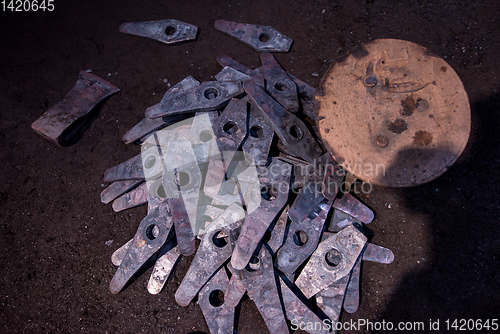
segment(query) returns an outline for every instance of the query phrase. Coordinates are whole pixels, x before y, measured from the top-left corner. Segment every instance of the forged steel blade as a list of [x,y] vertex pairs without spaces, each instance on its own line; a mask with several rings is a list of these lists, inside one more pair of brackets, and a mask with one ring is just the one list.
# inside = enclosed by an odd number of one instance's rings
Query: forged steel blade
[[299,105],[297,87],[295,83],[281,67],[272,54],[268,53],[262,53],[261,58],[262,66],[261,70],[265,80],[265,88],[269,95],[270,95],[286,109],[291,112],[297,112],[299,109]]
[[[225,303],[229,306],[236,307],[247,290],[237,275],[233,273],[230,280],[225,293]],[[233,268],[228,263],[229,268]]]
[[113,201],[112,207],[115,212],[119,212],[123,210],[142,205],[148,203],[148,188],[146,183],[142,183],[142,184],[121,196]]
[[366,224],[370,223],[374,218],[374,212],[364,204],[348,192],[345,192],[341,198],[338,198],[334,201],[333,206],[334,208],[339,210],[350,215],[360,221]]
[[143,182],[143,180],[125,180],[121,181],[116,181],[102,191],[100,195],[101,201],[102,203],[107,204],[121,195],[129,191],[137,186]]
[[341,278],[323,290],[319,291],[316,295],[316,301],[318,308],[322,310],[330,319],[332,324],[338,323],[344,299],[345,293],[349,279],[348,275]]
[[188,214],[182,197],[179,198],[168,198],[167,200],[171,209],[172,219],[173,219],[175,231],[179,249],[179,253],[185,256],[193,255],[196,249],[194,232],[193,232]]
[[355,265],[353,266],[345,294],[343,306],[344,310],[352,314],[356,312],[359,306],[360,287],[359,285],[360,281],[361,267],[361,260],[362,254],[356,261]]
[[106,182],[112,182],[122,180],[145,180],[142,161],[141,155],[140,154],[116,166],[112,167],[105,171],[103,179]]
[[322,320],[306,305],[302,302],[299,298],[286,284],[280,276],[279,282],[280,281],[281,292],[285,309],[286,317],[290,320],[292,324],[298,324],[302,323],[307,324],[314,324],[311,330],[308,325],[304,330],[307,332],[313,334],[320,333],[329,333],[328,327],[324,326]]
[[93,74],[80,70],[77,82],[74,86],[66,95],[63,99],[40,116],[31,126],[34,131],[58,145],[64,146],[71,142],[73,136],[88,123],[89,123],[97,116],[90,113],[98,104],[120,90],[119,88],[107,81]]
[[121,24],[119,28],[120,32],[152,39],[168,44],[173,44],[193,40],[196,38],[198,27],[190,24],[173,19],[162,20],[141,22],[130,22]]
[[277,260],[275,265],[279,269],[286,275],[292,275],[297,269],[315,250],[320,240],[322,230],[333,201],[329,200],[322,203],[307,217],[299,223],[292,221],[289,227],[287,237],[284,245],[278,252]]
[[179,248],[176,246],[164,251],[165,245],[160,251],[160,252],[154,266],[153,271],[148,282],[147,289],[150,294],[158,294],[163,288],[170,274],[177,262],[180,256]]
[[282,34],[270,26],[259,25],[240,23],[222,20],[217,20],[214,25],[215,29],[228,34],[233,37],[261,52],[288,52],[293,41],[288,37]]
[[219,55],[216,59],[219,64],[224,67],[229,67],[233,69],[250,77],[252,77],[259,74],[259,72],[255,70],[253,70],[240,63],[228,56],[224,55]]
[[187,306],[202,287],[214,273],[218,269],[228,260],[231,255],[234,242],[233,230],[239,226],[239,221],[245,217],[245,213],[242,208],[235,204],[232,205],[213,222],[209,225],[187,272],[181,284],[175,294],[175,298],[177,303],[182,306]]
[[215,77],[217,81],[238,81],[242,82],[250,78],[251,77],[246,74],[241,72],[231,67],[227,66],[225,66]]
[[390,249],[370,243],[368,243],[362,255],[362,260],[367,261],[376,262],[384,264],[389,264],[393,262],[394,258],[394,254]]
[[278,293],[271,255],[264,246],[260,250],[256,256],[252,256],[252,259],[247,267],[236,272],[247,291],[248,296],[252,299],[263,318],[268,328],[271,333],[289,333],[285,318]]
[[[151,118],[146,118],[141,121],[126,133],[125,133],[121,140],[126,144],[140,140],[154,132],[168,126],[176,123],[185,119],[186,115],[182,114],[180,115],[175,115],[170,117],[150,119]],[[199,86],[200,82],[191,76],[189,76],[184,79],[172,87],[165,93],[164,97],[179,93],[185,90]],[[155,104],[147,109],[154,110],[161,107],[161,104]]]
[[[121,291],[126,284],[145,263],[162,247],[166,240],[172,225],[172,221],[169,210],[168,205],[164,202],[152,212],[147,215],[141,222],[132,243],[128,249],[127,253],[110,283],[110,291],[115,294]],[[154,227],[158,228],[158,234],[156,237],[153,233]]]
[[158,108],[151,109],[147,109],[145,113],[147,118],[154,118],[190,112],[205,111],[215,110],[221,108],[227,104],[231,98],[235,97],[242,94],[243,90],[241,82],[237,81],[208,81],[202,83],[197,87],[186,90],[177,94],[173,94],[163,98]]
[[274,158],[269,167],[263,167],[259,178],[263,200],[258,208],[246,217],[232,255],[231,264],[236,270],[242,270],[248,263],[269,226],[282,210],[286,203],[288,198],[291,169],[291,165]]
[[244,82],[245,91],[258,106],[258,108],[271,125],[283,144],[290,150],[307,161],[311,162],[316,158],[320,156],[322,152],[320,147],[303,122],[294,115],[285,109],[265,92],[264,87],[263,79],[257,76]]
[[234,331],[235,306],[228,305],[224,293],[226,291],[229,284],[229,280],[224,267],[221,267],[218,271],[207,283],[200,291],[198,301],[208,327],[209,327],[210,333],[214,334],[233,333]]
[[320,243],[318,247],[297,279],[295,283],[308,299],[341,278],[349,274],[352,269],[366,242],[367,238],[358,230],[352,226],[348,226],[333,236]]
[[119,266],[123,260],[128,251],[128,249],[132,243],[134,239],[133,238],[119,248],[112,254],[111,259],[112,263],[116,266]]
[[288,73],[287,73],[290,78],[294,81],[297,86],[298,99],[302,108],[302,113],[309,118],[315,125],[316,121],[316,114],[314,104],[314,98],[316,89],[309,85],[303,81]]
[[266,243],[270,250],[271,255],[274,255],[283,245],[285,241],[286,232],[288,217],[289,206],[286,206],[281,213],[280,217],[278,219],[270,232],[270,239]]
[[268,160],[269,152],[274,136],[274,130],[259,110],[255,103],[250,100],[249,102],[250,106],[248,115],[249,125],[249,134],[242,147],[243,151],[253,156],[256,165],[265,166]]

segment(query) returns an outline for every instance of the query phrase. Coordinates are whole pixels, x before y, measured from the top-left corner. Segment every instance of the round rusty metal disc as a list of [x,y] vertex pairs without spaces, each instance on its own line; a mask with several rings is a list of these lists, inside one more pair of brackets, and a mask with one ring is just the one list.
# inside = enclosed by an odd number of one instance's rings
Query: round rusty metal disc
[[469,101],[462,83],[455,71],[442,59],[421,46],[407,41],[391,39],[381,39],[368,43],[333,63],[323,78],[315,97],[317,117],[321,137],[333,157],[348,171],[363,180],[378,185],[396,187],[414,186],[430,181],[445,172],[457,159],[464,149],[468,140],[471,126]]

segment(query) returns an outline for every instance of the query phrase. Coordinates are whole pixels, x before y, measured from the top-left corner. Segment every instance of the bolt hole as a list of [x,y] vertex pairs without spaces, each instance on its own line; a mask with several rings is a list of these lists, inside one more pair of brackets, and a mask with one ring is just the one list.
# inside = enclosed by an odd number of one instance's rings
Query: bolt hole
[[307,244],[308,240],[308,236],[306,232],[299,230],[294,233],[293,238],[294,243],[298,246],[303,246]]
[[259,35],[259,41],[264,43],[268,41],[269,41],[270,37],[267,33],[263,33]]
[[154,224],[150,224],[146,229],[146,237],[151,241],[156,239],[159,233],[159,228]]
[[416,108],[419,112],[423,112],[427,110],[428,110],[429,106],[429,102],[426,101],[426,100],[418,98],[416,102]]
[[187,172],[180,171],[176,173],[175,180],[176,184],[181,187],[186,186],[189,182],[190,179],[189,174],[185,173]]
[[174,34],[176,32],[176,28],[172,26],[167,26],[165,30],[166,35],[170,36]]
[[212,135],[211,131],[207,130],[204,130],[200,133],[199,138],[201,142],[205,143],[211,140],[213,136]]
[[261,195],[265,200],[270,201],[274,200],[277,197],[278,193],[277,189],[275,187],[271,186],[265,186],[261,188]]
[[255,138],[259,138],[263,136],[263,128],[261,126],[255,125],[250,128],[250,135]]
[[148,155],[144,161],[144,166],[146,169],[150,169],[151,168],[155,165],[156,161],[156,157],[154,155],[150,155],[149,157]]
[[156,190],[156,193],[157,197],[161,198],[165,198],[167,197],[166,194],[165,190],[163,186],[163,184],[160,184]]
[[247,269],[247,270],[251,271],[255,271],[259,269],[261,267],[261,263],[259,258],[254,256],[252,256],[248,264]]
[[301,92],[300,94],[299,92],[299,97],[301,101],[306,102],[312,101],[313,99],[313,98],[309,93],[305,92]]
[[268,228],[265,233],[261,241],[263,242],[261,243],[267,243],[271,240],[271,236],[272,236],[271,232]]
[[303,133],[302,129],[298,126],[296,125],[292,125],[289,130],[289,134],[294,138],[292,139],[298,140],[302,138],[303,137]]
[[207,88],[209,89],[205,90],[204,95],[206,99],[211,100],[217,98],[217,97],[219,94],[217,90],[213,88]]
[[231,121],[228,121],[228,122],[224,124],[223,129],[224,132],[230,135],[233,135],[238,129],[237,124]]
[[215,246],[219,248],[222,248],[226,246],[228,242],[228,235],[223,231],[218,231],[213,234],[212,241]]
[[231,179],[224,182],[224,188],[228,194],[230,194],[235,195],[239,193],[238,183],[235,181]]
[[333,267],[337,267],[341,262],[342,258],[340,253],[339,251],[335,249],[332,249],[326,253],[325,256],[325,260],[329,266]]
[[377,80],[375,76],[373,75],[371,76],[367,76],[364,80],[364,82],[365,86],[369,87],[373,87],[377,84]]
[[275,83],[274,87],[279,91],[284,91],[288,89],[288,86],[287,85],[283,83],[278,82],[276,83]]
[[210,293],[209,298],[209,303],[214,307],[219,307],[223,305],[224,303],[224,295],[223,291],[219,290],[214,290]]

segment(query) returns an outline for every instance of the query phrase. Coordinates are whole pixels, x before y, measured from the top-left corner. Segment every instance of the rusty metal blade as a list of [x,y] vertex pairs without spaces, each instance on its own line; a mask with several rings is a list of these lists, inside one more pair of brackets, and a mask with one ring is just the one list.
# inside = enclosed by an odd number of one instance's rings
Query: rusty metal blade
[[394,254],[390,249],[370,243],[368,243],[363,253],[362,259],[366,261],[376,262],[384,264],[389,264],[393,262],[394,258]]
[[356,261],[355,265],[353,266],[345,294],[343,306],[344,310],[351,314],[356,312],[359,306],[360,292],[360,284],[361,264],[361,260],[362,254]]
[[229,280],[224,267],[222,267],[207,283],[200,291],[198,301],[208,327],[211,334],[234,333],[235,306],[228,305],[224,292],[226,291],[229,284]]
[[249,134],[242,147],[244,152],[248,153],[253,156],[254,160],[257,165],[267,165],[267,163],[269,152],[274,136],[274,130],[259,110],[255,102],[249,100],[250,106],[248,115],[249,127]]
[[178,246],[173,247],[163,253],[164,246],[160,251],[160,252],[154,266],[153,271],[148,282],[147,289],[150,294],[158,294],[163,288],[170,274],[177,262],[180,256],[179,250]]
[[250,78],[251,77],[246,74],[241,72],[231,67],[227,66],[225,66],[215,77],[217,81],[238,81],[242,82]]
[[119,88],[107,81],[93,74],[80,70],[77,82],[74,86],[66,95],[63,100],[59,102],[44,113],[31,125],[32,129],[44,137],[59,145],[66,145],[71,139],[84,125],[88,121],[92,120],[90,113],[101,101],[119,91]]
[[148,188],[145,182],[141,184],[141,185],[128,192],[114,200],[112,205],[113,211],[118,212],[130,208],[145,204],[148,202]]
[[240,23],[222,20],[217,20],[214,25],[215,29],[228,34],[246,44],[261,52],[288,52],[293,41],[288,37],[282,34],[270,26],[259,25]]
[[122,180],[143,180],[145,179],[144,175],[142,159],[140,154],[116,166],[112,167],[105,171],[103,179],[106,182],[112,182]]
[[121,195],[129,191],[137,186],[143,182],[143,180],[126,180],[122,181],[116,181],[102,191],[100,195],[101,201],[102,203],[107,204]]
[[364,204],[352,195],[346,192],[341,198],[338,198],[334,201],[333,206],[334,208],[344,212],[352,216],[358,220],[366,224],[370,223],[374,218],[374,212],[370,209]]
[[123,259],[128,251],[128,249],[132,243],[133,242],[133,238],[119,248],[112,254],[111,259],[112,263],[116,266],[119,266],[123,260]]
[[230,280],[225,293],[225,303],[230,306],[232,307],[236,307],[247,290],[239,278],[238,275],[233,274]]
[[190,24],[173,19],[162,20],[141,22],[129,22],[121,24],[119,28],[120,32],[152,39],[168,44],[173,44],[193,40],[196,38],[198,27]]
[[349,279],[348,275],[341,278],[323,290],[316,294],[316,301],[318,308],[322,310],[330,319],[333,324],[337,323],[339,319],[344,299],[345,293]]
[[297,91],[300,104],[302,108],[302,113],[308,117],[315,123],[316,121],[316,113],[314,105],[314,98],[316,89],[309,85],[303,81],[288,73],[287,73],[297,86]]
[[262,66],[261,70],[265,80],[265,88],[269,95],[270,95],[286,109],[291,112],[297,112],[299,109],[299,105],[297,87],[295,83],[281,67],[272,54],[268,53],[262,53],[261,58]]
[[184,202],[184,198],[168,198],[167,200],[171,209],[172,217],[174,224],[179,250],[179,253],[185,256],[193,255],[196,249],[195,242],[195,238]]
[[224,67],[228,67],[232,68],[237,71],[251,77],[259,74],[256,70],[253,70],[240,63],[228,56],[224,55],[219,55],[216,59],[219,64]]
[[288,149],[307,161],[311,162],[321,155],[322,151],[315,139],[313,138],[308,129],[303,122],[294,115],[285,109],[265,92],[263,85],[263,79],[257,76],[244,82],[245,91],[258,106],[258,108],[272,127],[282,142]]
[[286,206],[281,213],[281,214],[276,223],[272,228],[269,241],[267,241],[267,245],[270,249],[271,255],[274,255],[283,245],[285,241],[286,231],[288,220],[288,216],[289,206]]

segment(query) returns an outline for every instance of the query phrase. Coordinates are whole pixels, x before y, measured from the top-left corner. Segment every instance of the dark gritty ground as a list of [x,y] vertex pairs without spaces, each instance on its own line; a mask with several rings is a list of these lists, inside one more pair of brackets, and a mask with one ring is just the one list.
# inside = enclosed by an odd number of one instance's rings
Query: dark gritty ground
[[[361,198],[377,212],[377,219],[368,226],[374,233],[373,242],[391,248],[397,257],[391,265],[367,263],[363,265],[360,309],[353,315],[343,314],[342,321],[361,319],[386,322],[439,320],[443,332],[445,319],[499,319],[499,196],[500,138],[498,134],[500,102],[498,76],[500,57],[498,28],[499,6],[496,1],[408,1],[397,3],[374,0],[342,3],[329,1],[274,2],[270,1],[237,2],[151,1],[56,1],[54,13],[1,13],[0,154],[4,170],[0,175],[0,263],[2,270],[0,289],[0,331],[7,333],[75,332],[98,333],[142,332],[163,333],[208,333],[200,308],[194,302],[184,309],[175,303],[173,296],[191,260],[183,258],[162,293],[156,296],[149,295],[146,288],[149,271],[118,295],[111,295],[107,286],[116,269],[109,260],[112,252],[132,237],[146,210],[145,206],[116,214],[99,200],[104,170],[138,154],[139,146],[121,144],[121,136],[142,118],[147,107],[159,102],[168,87],[163,78],[173,85],[189,74],[202,81],[210,80],[221,69],[215,59],[217,55],[226,54],[251,67],[259,67],[259,53],[213,28],[216,19],[271,25],[295,41],[290,53],[275,56],[286,70],[315,87],[333,59],[347,53],[353,46],[379,38],[399,38],[421,44],[444,58],[461,77],[471,102],[473,127],[468,146],[458,163],[445,175],[426,185],[408,189],[375,188],[369,196]],[[64,97],[74,84],[79,70],[88,69],[115,84],[123,90],[109,100],[81,140],[71,147],[57,147],[30,130],[30,124],[46,110]],[[119,33],[118,28],[122,22],[151,20],[174,18],[197,25],[200,29],[198,41],[174,46]],[[243,302],[238,323],[238,333],[264,333],[268,331],[253,303],[248,299]],[[111,247],[104,243],[113,239]]]

